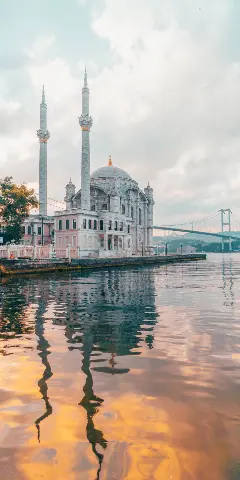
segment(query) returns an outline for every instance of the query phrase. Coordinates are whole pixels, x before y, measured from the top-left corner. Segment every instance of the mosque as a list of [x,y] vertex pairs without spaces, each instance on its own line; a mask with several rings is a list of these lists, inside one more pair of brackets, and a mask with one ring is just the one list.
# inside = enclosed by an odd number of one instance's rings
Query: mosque
[[[82,91],[82,113],[78,120],[82,131],[81,180],[81,189],[77,191],[71,179],[66,186],[65,200],[66,210],[56,211],[54,215],[54,240],[56,249],[65,248],[69,245],[78,248],[78,257],[98,256],[102,257],[140,255],[148,255],[153,253],[152,241],[153,235],[153,208],[154,204],[153,191],[149,184],[142,191],[137,183],[127,172],[116,166],[110,156],[106,165],[90,174],[90,131],[93,122],[89,112],[89,91],[87,73],[85,69],[84,84]],[[49,218],[49,226],[53,220],[47,216],[47,142],[50,136],[47,127],[47,109],[44,90],[40,107],[40,129],[37,133],[40,144],[39,177],[39,217]]]

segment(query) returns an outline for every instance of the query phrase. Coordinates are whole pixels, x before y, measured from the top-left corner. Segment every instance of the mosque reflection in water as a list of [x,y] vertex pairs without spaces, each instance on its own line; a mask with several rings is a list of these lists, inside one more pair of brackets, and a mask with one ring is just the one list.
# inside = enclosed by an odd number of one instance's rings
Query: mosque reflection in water
[[[26,337],[31,333],[35,334],[37,341],[37,351],[43,367],[43,372],[38,381],[38,388],[44,403],[44,412],[35,420],[37,441],[41,444],[41,426],[54,412],[48,388],[48,382],[54,374],[51,364],[51,346],[45,334],[45,323],[49,321],[49,310],[53,327],[63,327],[69,353],[78,350],[82,361],[81,370],[85,378],[82,395],[78,405],[86,411],[86,437],[97,460],[98,466],[95,479],[99,479],[105,451],[108,443],[103,431],[96,428],[94,424],[94,418],[104,404],[104,399],[97,395],[94,390],[93,372],[114,376],[128,374],[130,368],[118,366],[120,356],[140,355],[140,345],[144,342],[147,348],[152,349],[154,338],[154,327],[158,316],[155,310],[154,272],[150,269],[145,271],[144,279],[138,270],[132,275],[131,270],[122,275],[120,270],[99,272],[97,277],[88,273],[81,275],[81,283],[78,282],[80,276],[72,274],[64,277],[41,278],[18,283],[12,279],[8,295],[3,297],[1,312],[3,320],[1,327],[1,339],[8,339],[16,335]],[[11,293],[17,287],[17,303],[13,301]],[[34,314],[30,323],[29,318],[31,307]],[[2,349],[2,355],[8,355],[8,349]]]

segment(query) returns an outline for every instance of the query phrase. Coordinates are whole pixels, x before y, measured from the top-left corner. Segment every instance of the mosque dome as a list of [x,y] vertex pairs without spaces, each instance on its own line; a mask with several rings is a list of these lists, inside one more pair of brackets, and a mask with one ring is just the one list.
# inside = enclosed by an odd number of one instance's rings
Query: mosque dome
[[105,180],[109,179],[120,180],[132,180],[131,176],[125,171],[123,169],[116,167],[112,165],[111,156],[109,159],[108,165],[100,168],[93,172],[91,176],[91,180]]

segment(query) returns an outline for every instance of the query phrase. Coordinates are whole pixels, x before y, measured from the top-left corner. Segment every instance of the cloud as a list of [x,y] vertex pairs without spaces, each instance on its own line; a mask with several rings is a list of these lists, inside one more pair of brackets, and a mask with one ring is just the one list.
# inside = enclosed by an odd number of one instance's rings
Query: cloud
[[55,38],[54,34],[52,34],[48,36],[40,36],[36,38],[31,47],[32,48],[26,48],[25,53],[29,58],[34,59],[34,58],[39,59],[40,56],[45,54],[53,44],[55,42]]
[[[91,134],[92,170],[104,164],[111,152],[114,164],[128,170],[143,189],[149,179],[154,189],[155,199],[155,223],[170,223],[189,220],[229,206],[236,212],[239,208],[240,169],[239,165],[240,145],[239,137],[240,111],[237,106],[240,101],[240,65],[235,46],[237,31],[234,6],[226,0],[217,3],[201,0],[197,6],[196,2],[172,0],[99,0],[85,3],[84,10],[79,7],[79,17],[88,11],[87,19],[92,30],[89,47],[98,39],[100,53],[97,58],[90,54],[86,61],[78,52],[78,44],[74,40],[75,31],[71,32],[73,41],[62,50],[60,21],[57,14],[54,32],[39,30],[29,47],[14,53],[11,64],[1,63],[7,74],[6,79],[0,81],[0,106],[1,110],[0,133],[4,139],[0,146],[1,159],[11,159],[9,166],[15,165],[19,181],[24,181],[23,173],[28,177],[28,181],[35,182],[38,174],[38,146],[35,135],[39,120],[40,87],[45,83],[48,105],[48,124],[51,135],[48,147],[49,183],[50,197],[63,200],[64,188],[70,174],[79,188],[80,184],[81,135],[77,119],[81,112],[81,90],[84,65],[88,64],[91,110],[94,122]],[[24,172],[17,166],[25,162]],[[82,43],[86,39],[82,31]]]

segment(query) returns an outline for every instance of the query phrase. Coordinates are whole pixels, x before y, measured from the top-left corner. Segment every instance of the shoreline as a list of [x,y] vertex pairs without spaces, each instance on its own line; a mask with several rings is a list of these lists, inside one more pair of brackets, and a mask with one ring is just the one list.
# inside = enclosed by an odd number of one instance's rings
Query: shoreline
[[74,271],[79,271],[87,269],[110,268],[154,265],[163,265],[171,263],[183,263],[191,261],[195,261],[206,260],[207,256],[208,255],[200,253],[201,254],[196,254],[157,256],[125,257],[98,258],[72,259],[71,264],[67,261],[47,260],[39,262],[32,260],[0,260],[0,277],[15,276],[20,276],[33,274]]

